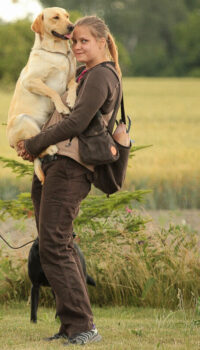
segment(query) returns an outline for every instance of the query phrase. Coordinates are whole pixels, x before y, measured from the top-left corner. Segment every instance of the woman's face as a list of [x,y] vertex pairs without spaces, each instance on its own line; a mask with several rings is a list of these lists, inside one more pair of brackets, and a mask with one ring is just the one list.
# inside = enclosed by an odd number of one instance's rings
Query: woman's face
[[91,34],[90,29],[89,27],[85,26],[81,25],[83,26],[76,26],[73,32],[72,39],[72,49],[75,56],[78,62],[80,62],[85,63],[87,68],[90,68],[101,62],[106,60],[106,51],[105,46],[106,42],[105,38],[97,39]]

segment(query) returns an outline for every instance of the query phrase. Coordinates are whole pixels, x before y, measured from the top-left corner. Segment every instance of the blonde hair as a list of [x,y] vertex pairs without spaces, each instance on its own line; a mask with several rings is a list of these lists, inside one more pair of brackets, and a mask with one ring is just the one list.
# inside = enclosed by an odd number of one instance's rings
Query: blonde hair
[[119,65],[118,56],[118,50],[113,37],[110,32],[109,28],[108,27],[103,20],[96,16],[86,16],[82,18],[81,18],[75,22],[75,27],[78,26],[85,26],[90,27],[91,34],[96,38],[105,38],[110,55],[113,60],[115,64],[116,69],[120,77],[121,77],[121,70]]

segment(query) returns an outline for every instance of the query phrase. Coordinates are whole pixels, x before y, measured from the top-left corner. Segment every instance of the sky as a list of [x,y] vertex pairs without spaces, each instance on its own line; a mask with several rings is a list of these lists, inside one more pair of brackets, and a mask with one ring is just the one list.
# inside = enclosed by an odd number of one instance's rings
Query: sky
[[17,0],[19,1],[13,0],[15,1],[9,0],[0,0],[0,5],[1,3],[0,10],[0,19],[7,22],[13,21],[25,18],[28,14],[30,17],[30,19],[34,19],[41,11],[42,7],[37,0]]

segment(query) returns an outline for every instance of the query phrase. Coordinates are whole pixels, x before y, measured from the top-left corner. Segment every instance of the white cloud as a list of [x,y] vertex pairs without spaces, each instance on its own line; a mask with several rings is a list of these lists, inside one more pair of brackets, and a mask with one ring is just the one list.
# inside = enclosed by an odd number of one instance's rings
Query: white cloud
[[0,0],[1,5],[0,8],[1,8],[0,13],[0,19],[7,22],[13,21],[18,19],[22,19],[28,16],[32,19],[36,17],[41,11],[42,7],[37,0],[20,0],[16,1],[8,0]]

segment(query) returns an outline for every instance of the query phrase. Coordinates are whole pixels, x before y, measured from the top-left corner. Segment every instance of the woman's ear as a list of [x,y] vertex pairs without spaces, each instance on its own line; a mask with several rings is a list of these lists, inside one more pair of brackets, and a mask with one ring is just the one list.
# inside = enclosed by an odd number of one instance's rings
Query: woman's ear
[[106,39],[102,37],[102,39],[101,37],[98,41],[99,47],[101,49],[106,48]]

